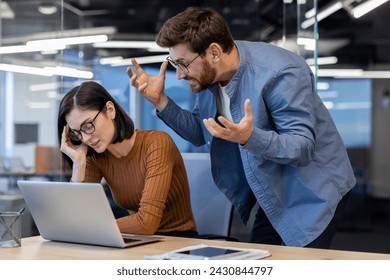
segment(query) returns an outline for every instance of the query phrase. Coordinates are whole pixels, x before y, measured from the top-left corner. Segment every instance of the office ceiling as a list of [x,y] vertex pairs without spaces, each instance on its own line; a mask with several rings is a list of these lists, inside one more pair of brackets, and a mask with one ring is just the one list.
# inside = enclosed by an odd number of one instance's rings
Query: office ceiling
[[[247,40],[261,40],[267,42],[281,40],[284,33],[287,40],[296,40],[297,27],[296,18],[297,13],[296,2],[284,5],[282,0],[221,0],[217,1],[173,0],[146,0],[142,1],[122,0],[82,0],[44,1],[0,0],[0,2],[6,2],[14,15],[13,17],[6,11],[2,3],[1,37],[0,42],[2,46],[14,45],[24,43],[29,39],[38,39],[49,36],[58,36],[62,34],[57,30],[89,30],[100,27],[112,27],[109,40],[153,40],[164,20],[176,14],[189,6],[210,6],[222,13],[227,21],[235,38]],[[388,70],[390,66],[390,1],[358,19],[353,18],[348,10],[353,7],[367,0],[343,0],[344,7],[319,22],[318,26],[319,36],[319,56],[335,56],[339,59],[336,67],[344,68],[358,67],[367,70]],[[94,48],[89,45],[81,47],[85,59],[92,59],[98,55],[102,57],[121,56],[126,58],[150,55],[145,49],[132,49]],[[54,3],[57,8],[57,12],[51,15],[45,15],[38,11],[39,7],[52,5]],[[320,11],[329,5],[338,1],[330,0],[318,0],[317,4]],[[39,54],[34,54],[35,58],[19,54],[12,59],[35,59]],[[11,59],[12,55],[2,55],[0,59],[5,61]]]

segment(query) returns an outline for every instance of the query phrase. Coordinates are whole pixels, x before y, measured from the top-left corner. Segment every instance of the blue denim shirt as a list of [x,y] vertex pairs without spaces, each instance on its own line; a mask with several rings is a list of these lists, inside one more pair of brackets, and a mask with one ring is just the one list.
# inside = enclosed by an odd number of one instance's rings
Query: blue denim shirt
[[197,101],[192,112],[183,110],[170,99],[167,107],[156,115],[160,118],[181,136],[196,146],[207,145],[210,152],[213,177],[216,184],[232,202],[239,212],[244,223],[246,223],[253,205],[257,201],[287,246],[305,246],[319,236],[331,221],[339,201],[356,183],[344,144],[329,113],[316,93],[313,75],[303,58],[289,51],[261,42],[252,42],[236,41],[240,57],[240,67],[225,89],[230,99],[230,108],[234,123],[238,123],[244,116],[244,102],[248,97],[251,102],[254,131],[245,145],[241,145],[213,137],[202,123],[203,119],[217,117],[216,97],[218,92],[218,86],[214,85],[197,94]]

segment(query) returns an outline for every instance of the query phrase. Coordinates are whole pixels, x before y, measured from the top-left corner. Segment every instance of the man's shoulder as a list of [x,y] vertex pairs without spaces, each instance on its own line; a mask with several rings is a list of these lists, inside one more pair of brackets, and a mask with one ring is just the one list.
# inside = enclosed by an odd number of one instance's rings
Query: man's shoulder
[[241,63],[253,65],[258,65],[259,67],[272,69],[275,71],[290,65],[300,66],[307,65],[302,57],[290,50],[279,46],[268,43],[262,42],[240,41],[236,41],[237,46],[240,54]]

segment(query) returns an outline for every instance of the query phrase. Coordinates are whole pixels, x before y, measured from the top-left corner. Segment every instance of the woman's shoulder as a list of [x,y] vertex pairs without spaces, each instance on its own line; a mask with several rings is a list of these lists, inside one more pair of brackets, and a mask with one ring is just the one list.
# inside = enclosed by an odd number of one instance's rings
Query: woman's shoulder
[[137,130],[137,136],[140,135],[142,137],[158,137],[156,138],[162,137],[171,138],[171,137],[167,132],[160,130]]
[[141,150],[148,151],[165,151],[171,154],[175,151],[178,150],[176,145],[173,139],[167,132],[159,130],[142,130],[137,132],[136,140],[137,144],[136,144]]
[[137,134],[136,139],[140,140],[144,143],[155,143],[157,142],[164,145],[167,143],[171,143],[173,142],[173,138],[166,132],[161,130],[137,130]]

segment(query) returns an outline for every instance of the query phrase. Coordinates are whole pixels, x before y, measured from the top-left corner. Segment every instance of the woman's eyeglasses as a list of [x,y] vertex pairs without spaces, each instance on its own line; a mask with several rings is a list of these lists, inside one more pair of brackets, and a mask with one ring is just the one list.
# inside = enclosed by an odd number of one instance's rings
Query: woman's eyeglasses
[[69,132],[69,137],[73,140],[77,141],[81,141],[83,137],[82,134],[83,133],[88,134],[92,134],[95,130],[96,129],[94,123],[94,122],[100,113],[105,107],[105,105],[103,108],[99,110],[99,111],[96,115],[92,120],[93,121],[85,122],[80,126],[80,130],[74,130],[70,129]]
[[166,58],[171,65],[176,69],[179,68],[183,71],[187,73],[191,72],[190,71],[188,68],[200,55],[199,53],[192,61],[187,64],[179,63],[177,63],[169,56]]

